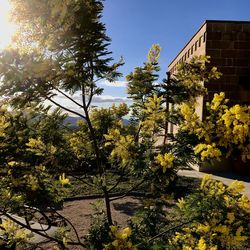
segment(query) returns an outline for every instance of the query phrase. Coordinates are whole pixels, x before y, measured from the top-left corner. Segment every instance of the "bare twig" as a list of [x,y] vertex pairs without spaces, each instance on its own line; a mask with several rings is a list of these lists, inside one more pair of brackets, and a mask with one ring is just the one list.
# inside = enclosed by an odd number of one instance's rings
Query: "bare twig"
[[76,101],[71,97],[59,89],[54,87],[54,89],[60,93],[68,99],[74,103],[78,106],[82,108],[84,107],[79,103]]
[[[190,220],[192,221],[185,222],[176,226],[169,228],[166,230],[154,236],[147,241],[147,243],[149,243],[156,239],[157,238],[158,238],[166,234],[171,231],[183,226],[192,222],[194,220]],[[143,243],[140,243],[136,246],[139,246]]]
[[140,182],[135,185],[124,194],[118,197],[111,198],[110,201],[112,201],[124,198],[125,197],[136,188],[140,186],[145,180],[144,177]]
[[[52,241],[54,241],[60,244],[63,244],[63,242],[54,237],[48,235],[44,229],[38,230],[31,228],[30,227],[30,226],[23,223],[11,216],[10,214],[6,213],[5,212],[4,216],[11,220],[15,223],[23,228],[27,229],[34,233],[39,235]],[[84,244],[80,242],[75,242],[71,241],[66,243],[69,245],[76,245],[84,247],[86,246]]]
[[108,188],[108,192],[110,192],[116,188],[119,184],[124,176],[123,173],[118,179],[116,183],[109,189]]
[[61,215],[58,211],[54,210],[53,210],[56,214],[70,225],[74,232],[76,236],[79,243],[81,243],[81,241],[78,233],[75,227],[70,220]]
[[46,98],[57,106],[65,110],[66,111],[67,111],[76,115],[86,120],[86,117],[83,115],[73,110],[67,108],[56,102],[51,98],[50,97],[46,97]]
[[74,175],[71,175],[72,177],[80,181],[89,186],[92,186],[93,188],[94,185],[90,183],[89,183],[81,178]]

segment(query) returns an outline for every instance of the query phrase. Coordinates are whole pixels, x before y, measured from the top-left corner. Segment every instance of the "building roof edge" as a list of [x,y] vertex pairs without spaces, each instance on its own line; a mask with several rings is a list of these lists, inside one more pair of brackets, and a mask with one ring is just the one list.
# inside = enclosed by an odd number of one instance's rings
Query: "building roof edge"
[[188,41],[175,57],[168,65],[168,69],[169,67],[182,52],[190,42],[203,27],[205,24],[210,23],[216,22],[221,23],[248,23],[250,24],[250,21],[242,21],[226,20],[205,20],[200,27],[196,32]]

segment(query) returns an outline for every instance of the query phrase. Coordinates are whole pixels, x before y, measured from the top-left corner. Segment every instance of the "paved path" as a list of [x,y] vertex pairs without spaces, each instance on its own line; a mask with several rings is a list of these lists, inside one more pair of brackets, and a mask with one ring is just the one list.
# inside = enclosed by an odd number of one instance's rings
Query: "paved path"
[[[52,226],[47,230],[48,226],[43,224],[31,221],[29,221],[29,224],[32,229],[40,230],[42,233],[47,235],[51,237],[55,237],[58,230],[58,227]],[[47,242],[48,240],[47,238],[42,236],[38,234],[33,232],[33,237],[29,238],[26,242],[38,244],[40,243]],[[26,220],[22,217],[17,216],[12,214],[11,217],[20,222],[26,225],[28,225],[27,224]],[[31,230],[27,229],[24,229],[25,232],[29,234],[31,233]],[[3,221],[8,219],[4,216],[0,217]]]
[[[243,182],[245,186],[245,191],[243,192],[250,200],[250,177],[240,176],[233,174],[235,173],[229,172],[225,172],[227,173],[222,172],[220,173],[214,173],[212,174],[213,178],[222,182],[227,185],[230,185],[234,180],[238,180]],[[200,172],[193,170],[180,170],[178,173],[179,175],[189,177],[201,178],[207,173]]]

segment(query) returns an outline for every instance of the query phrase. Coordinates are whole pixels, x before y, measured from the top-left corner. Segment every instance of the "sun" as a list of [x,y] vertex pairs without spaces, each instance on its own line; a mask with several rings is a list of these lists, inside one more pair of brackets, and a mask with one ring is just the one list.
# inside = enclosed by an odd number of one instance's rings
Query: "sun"
[[11,8],[11,6],[8,0],[0,0],[0,50],[2,50],[8,46],[11,42],[11,38],[13,34],[14,34],[16,30],[16,26],[12,23],[11,23],[9,19],[9,15]]

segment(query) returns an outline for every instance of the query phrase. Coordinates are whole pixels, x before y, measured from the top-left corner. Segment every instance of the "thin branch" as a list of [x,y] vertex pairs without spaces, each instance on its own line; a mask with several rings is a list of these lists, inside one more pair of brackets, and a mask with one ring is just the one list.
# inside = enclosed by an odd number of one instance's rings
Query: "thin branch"
[[[156,235],[148,240],[147,243],[149,243],[153,241],[153,240],[162,236],[166,234],[171,231],[183,226],[192,222],[194,220],[190,220],[192,221],[185,222],[179,225],[169,228],[166,230]],[[136,246],[139,246],[143,243],[141,243]]]
[[82,108],[84,107],[79,103],[76,101],[71,97],[59,89],[54,87],[54,89],[60,93],[74,103],[78,106]]
[[140,182],[135,185],[124,194],[118,197],[112,198],[109,200],[112,201],[124,198],[125,197],[136,188],[140,186],[145,180],[144,177]]
[[140,123],[138,130],[135,136],[135,141],[138,142],[139,142],[139,137],[142,127],[142,123]]
[[92,101],[93,95],[94,97],[93,90],[93,86],[91,86],[90,95],[88,102],[86,106],[87,110],[88,109]]
[[83,115],[77,112],[67,108],[56,102],[51,98],[50,97],[46,97],[47,99],[57,106],[63,109],[64,110],[74,114],[86,120],[86,117]]
[[93,82],[94,78],[93,63],[91,59],[90,63],[91,75],[91,83],[90,92],[90,96],[87,104],[86,107],[88,109],[92,101],[93,95],[93,89],[94,87]]
[[107,191],[110,192],[118,186],[122,179],[124,175],[124,172],[118,179],[116,183]]
[[58,216],[64,220],[70,225],[74,232],[76,236],[79,243],[81,243],[81,241],[78,233],[75,227],[70,220],[61,215],[60,213],[55,210],[53,210]]
[[[54,241],[60,244],[64,244],[63,243],[62,241],[57,239],[53,237],[48,235],[47,233],[43,233],[32,228],[31,228],[27,225],[21,222],[14,218],[10,215],[7,213],[5,213],[4,216],[5,216],[11,220],[15,223],[23,228],[30,230],[31,232],[35,232],[35,234],[37,234],[52,241]],[[82,245],[80,246],[85,247],[85,245],[83,243],[79,242],[74,242],[70,241],[72,242],[67,242],[67,244],[72,245]],[[42,230],[40,231],[44,231],[46,230]]]
[[72,177],[80,181],[89,186],[92,186],[93,188],[94,185],[90,183],[89,183],[81,178],[74,175],[71,175]]

